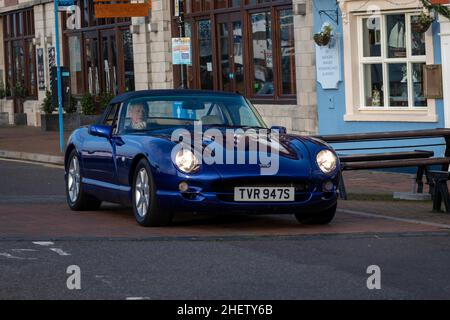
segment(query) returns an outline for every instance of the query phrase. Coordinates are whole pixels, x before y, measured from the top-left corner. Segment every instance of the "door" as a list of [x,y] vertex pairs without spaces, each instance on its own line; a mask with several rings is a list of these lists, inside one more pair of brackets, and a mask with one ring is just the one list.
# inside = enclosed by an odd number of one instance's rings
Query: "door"
[[[116,180],[115,149],[115,141],[113,137],[109,139],[104,137],[100,137],[88,134],[84,140],[82,147],[82,157],[84,169],[84,175],[86,179],[94,180],[97,185],[101,184],[107,187],[109,186],[105,184],[113,185],[116,184]],[[108,106],[109,110],[107,112],[108,116],[103,121],[102,125],[112,125],[115,123],[119,106],[118,104]]]
[[219,90],[233,92],[244,93],[244,66],[243,33],[243,25],[241,19],[240,13],[234,13],[232,14],[222,14],[217,16],[217,32],[218,62],[220,73],[219,86]]

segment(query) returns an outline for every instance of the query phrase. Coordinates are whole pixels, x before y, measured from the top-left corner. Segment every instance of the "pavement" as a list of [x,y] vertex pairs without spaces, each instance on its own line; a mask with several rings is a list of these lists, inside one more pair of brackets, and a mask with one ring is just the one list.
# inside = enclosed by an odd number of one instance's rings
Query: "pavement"
[[[21,126],[0,126],[0,158],[14,159],[31,161],[54,164],[64,165],[63,154],[60,150],[59,133],[55,132],[44,132],[40,129],[42,128]],[[65,132],[65,140],[66,142],[70,134],[69,132]]]

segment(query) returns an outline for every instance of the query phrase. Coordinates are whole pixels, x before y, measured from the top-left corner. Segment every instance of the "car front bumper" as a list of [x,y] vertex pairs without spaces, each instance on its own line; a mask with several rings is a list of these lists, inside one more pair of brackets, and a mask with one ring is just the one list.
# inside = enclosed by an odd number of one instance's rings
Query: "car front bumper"
[[184,194],[180,192],[158,190],[157,194],[158,202],[160,209],[184,212],[232,213],[265,214],[283,214],[303,212],[319,212],[327,209],[335,205],[337,201],[337,192],[312,192],[303,196],[301,201],[289,202],[244,202],[226,201],[222,200],[221,194],[210,192],[204,192],[200,193],[195,196]]

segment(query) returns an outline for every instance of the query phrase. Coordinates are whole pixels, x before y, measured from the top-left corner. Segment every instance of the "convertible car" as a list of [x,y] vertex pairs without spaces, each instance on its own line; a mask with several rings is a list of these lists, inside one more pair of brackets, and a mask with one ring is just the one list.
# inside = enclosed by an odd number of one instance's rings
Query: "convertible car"
[[[237,94],[205,91],[183,90],[150,90],[123,94],[113,99],[96,125],[76,129],[69,138],[65,155],[65,171],[67,202],[72,210],[97,210],[103,201],[132,206],[136,220],[141,226],[162,226],[170,224],[175,213],[190,212],[263,214],[267,213],[294,214],[298,221],[305,224],[328,224],[335,217],[340,169],[339,161],[333,149],[323,141],[310,137],[288,134],[285,128],[280,126],[268,128],[255,108],[248,100]],[[264,153],[266,160],[259,159]]]

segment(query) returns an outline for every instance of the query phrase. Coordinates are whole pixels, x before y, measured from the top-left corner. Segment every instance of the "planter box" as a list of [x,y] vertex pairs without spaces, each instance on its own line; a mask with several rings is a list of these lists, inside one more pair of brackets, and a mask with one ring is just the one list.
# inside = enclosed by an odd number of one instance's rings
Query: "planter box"
[[[100,115],[89,116],[78,114],[63,114],[63,121],[64,131],[72,131],[82,126],[93,124],[97,121]],[[59,114],[53,114],[49,115],[47,114],[41,114],[41,131],[59,131]]]
[[0,112],[0,126],[5,125],[9,125],[9,113],[5,112]]
[[14,114],[14,125],[21,125],[26,126],[27,124],[27,114],[25,113],[18,113]]

